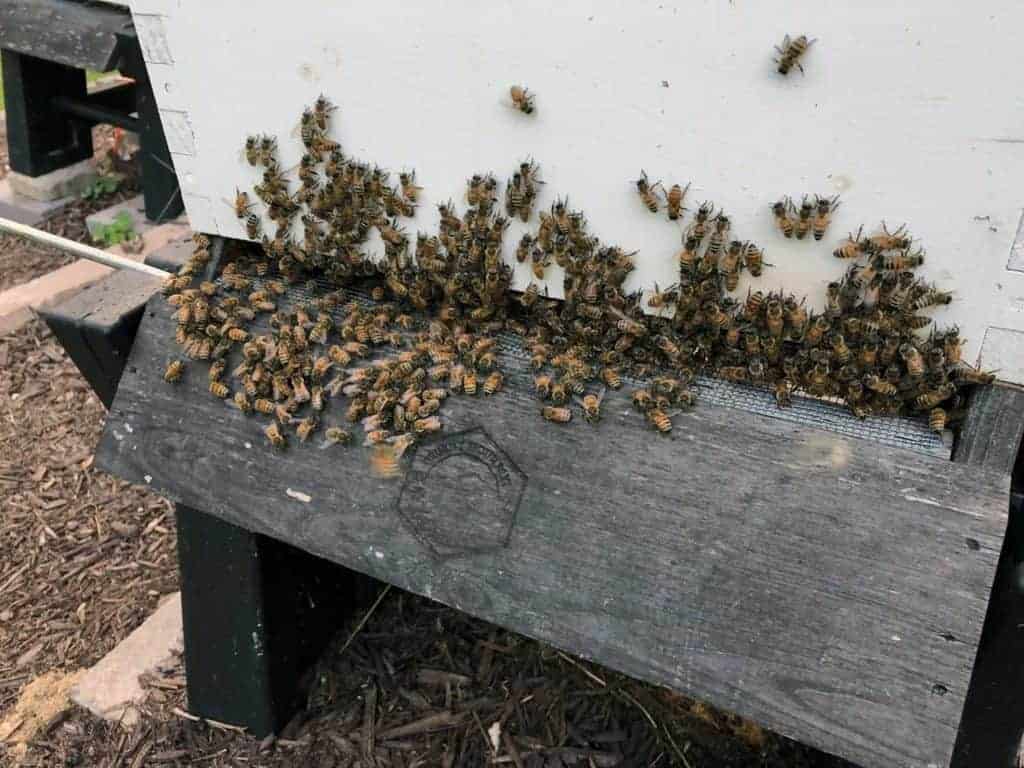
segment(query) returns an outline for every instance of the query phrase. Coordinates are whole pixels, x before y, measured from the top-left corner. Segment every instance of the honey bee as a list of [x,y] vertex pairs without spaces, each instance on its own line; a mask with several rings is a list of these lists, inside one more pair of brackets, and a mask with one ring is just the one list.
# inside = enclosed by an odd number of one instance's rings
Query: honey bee
[[243,343],[249,341],[249,334],[245,330],[235,327],[227,329],[226,337],[230,340],[237,343]]
[[184,369],[184,363],[180,360],[172,360],[168,365],[164,374],[164,380],[169,383],[176,383],[181,380]]
[[462,379],[462,391],[468,395],[476,395],[478,385],[476,372],[471,370],[466,370],[463,378]]
[[661,206],[658,198],[654,191],[660,185],[660,181],[651,186],[646,173],[642,169],[640,178],[635,182],[637,190],[642,202],[649,211],[656,214]]
[[831,217],[840,205],[839,200],[839,194],[831,198],[816,196],[816,212],[812,221],[812,230],[814,239],[820,241],[823,237],[831,221]]
[[431,416],[430,417],[417,419],[413,423],[413,431],[417,434],[424,434],[438,431],[442,429],[442,424],[438,416]]
[[236,217],[240,219],[245,219],[253,205],[249,200],[247,193],[236,190],[236,194],[234,202],[234,209]]
[[617,369],[612,367],[605,367],[601,369],[600,376],[603,383],[610,388],[617,390],[622,387],[621,375]]
[[325,445],[348,444],[352,438],[351,433],[340,427],[333,426],[326,429],[325,434]]
[[774,389],[774,394],[778,408],[786,408],[792,406],[792,396],[793,386],[792,382],[784,378],[775,382]]
[[689,235],[684,241],[684,246],[678,255],[678,259],[680,267],[680,272],[683,277],[692,272],[697,258],[697,252],[700,246],[701,239],[693,235]]
[[688,183],[685,188],[675,183],[670,189],[666,197],[667,202],[668,218],[671,220],[678,220],[685,209],[683,206],[683,202],[690,187],[690,183]]
[[534,238],[528,234],[524,234],[520,240],[515,252],[516,260],[520,263],[524,263],[530,254],[535,242]]
[[571,409],[563,407],[544,406],[541,411],[541,415],[545,420],[557,423],[567,423],[571,421],[572,415]]
[[600,412],[601,404],[604,398],[604,390],[599,394],[587,394],[580,398],[575,398],[577,402],[582,408],[584,419],[590,423],[594,423],[600,420]]
[[709,229],[708,222],[709,217],[714,213],[714,205],[706,201],[701,204],[696,213],[688,234],[688,236],[696,239],[698,246],[704,239],[708,233]]
[[[812,216],[814,209],[813,203],[805,195],[802,199],[801,203],[794,226],[794,236],[798,239],[804,239],[812,227]],[[792,200],[790,204],[792,208]]]
[[275,423],[270,423],[264,430],[264,434],[274,449],[283,450],[286,446],[286,441],[277,424]]
[[319,424],[318,420],[313,417],[307,417],[296,422],[296,434],[301,442],[305,443],[313,433],[318,428]]
[[936,407],[930,410],[929,415],[929,426],[932,431],[940,434],[945,430],[948,418],[948,414],[944,409]]
[[902,251],[896,254],[882,254],[875,258],[875,268],[887,271],[900,272],[914,269],[923,264],[925,259],[923,251],[919,250],[913,253],[906,251]]
[[799,60],[816,40],[809,40],[806,35],[801,35],[792,40],[788,34],[783,39],[781,46],[774,46],[779,56],[775,61],[777,65],[777,72],[786,77],[795,65],[804,74],[803,68]]
[[540,399],[547,399],[550,395],[552,387],[552,380],[550,376],[546,375],[539,375],[534,378],[534,390]]
[[415,171],[410,172],[404,172],[399,174],[399,178],[402,194],[405,198],[411,202],[416,202],[420,192],[423,188],[415,184]]
[[646,412],[646,417],[651,424],[659,433],[666,434],[671,431],[673,426],[671,418],[668,414],[659,408],[654,408]]
[[867,388],[880,394],[889,396],[897,394],[897,390],[896,386],[874,374],[870,374],[864,378],[864,384]]
[[231,390],[224,384],[218,380],[214,380],[209,383],[209,390],[211,394],[220,399],[225,399],[231,396]]
[[244,219],[246,231],[248,238],[252,240],[257,240],[260,236],[262,227],[260,218],[254,213],[248,213]]
[[650,308],[663,309],[667,306],[676,302],[678,298],[678,291],[674,290],[676,286],[670,286],[664,290],[660,290],[656,282],[653,292],[649,298],[647,304]]
[[653,396],[648,390],[643,389],[633,391],[631,397],[634,407],[638,410],[645,411],[653,406]]
[[254,400],[253,406],[255,411],[265,415],[273,415],[275,409],[275,405],[271,400],[264,398],[258,398]]
[[743,258],[744,265],[753,277],[758,277],[762,274],[764,263],[764,252],[755,244],[751,242],[747,242],[744,247]]
[[213,362],[208,370],[208,380],[211,382],[220,380],[225,372],[226,364],[223,360],[217,360]]
[[935,389],[917,396],[914,401],[915,406],[921,410],[930,410],[936,407],[941,403],[954,395],[956,391],[955,385],[948,382]]
[[528,89],[520,85],[512,85],[509,90],[510,95],[513,105],[520,111],[526,114],[531,114],[535,111],[534,96],[530,93]]
[[895,250],[902,251],[910,248],[912,244],[912,239],[906,235],[906,224],[902,225],[894,232],[889,232],[884,221],[882,224],[882,231],[871,236],[868,241],[876,251]]
[[503,375],[498,371],[493,371],[484,382],[482,388],[484,395],[492,395],[500,391],[503,381]]
[[988,385],[995,381],[995,373],[983,371],[961,363],[954,371],[953,375],[956,381],[964,383],[984,385]]
[[247,414],[253,411],[253,405],[245,391],[239,391],[234,394],[233,401],[234,405],[242,412]]
[[789,198],[785,198],[772,204],[772,211],[776,224],[783,235],[787,238],[793,238],[795,229],[794,223],[789,214],[789,211],[792,207],[792,202]]
[[862,226],[855,237],[851,232],[840,244],[833,252],[834,257],[840,259],[855,259],[860,257],[863,253],[863,241],[861,237],[863,230]]

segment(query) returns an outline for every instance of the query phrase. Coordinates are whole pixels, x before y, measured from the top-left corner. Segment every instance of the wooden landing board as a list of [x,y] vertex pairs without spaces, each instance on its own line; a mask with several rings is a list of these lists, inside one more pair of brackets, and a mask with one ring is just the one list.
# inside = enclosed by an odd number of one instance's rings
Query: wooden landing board
[[97,452],[100,466],[168,497],[643,679],[665,684],[869,767],[948,766],[1006,524],[1009,476],[738,411],[704,405],[677,418],[674,432],[663,438],[645,427],[623,393],[608,393],[600,425],[542,423],[522,371],[509,373],[509,389],[491,399],[458,396],[444,406],[445,433],[421,444],[392,481],[368,473],[368,449],[292,445],[283,455],[266,448],[260,419],[246,417],[207,395],[205,366],[191,366],[179,386],[162,382],[173,329],[167,306],[159,296],[150,302]]

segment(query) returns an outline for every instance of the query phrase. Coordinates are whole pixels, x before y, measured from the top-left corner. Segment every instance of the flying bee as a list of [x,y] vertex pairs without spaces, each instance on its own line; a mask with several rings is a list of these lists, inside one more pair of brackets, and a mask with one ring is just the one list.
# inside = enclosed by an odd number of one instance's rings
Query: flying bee
[[775,219],[776,224],[779,229],[786,238],[792,238],[795,230],[794,223],[789,214],[792,204],[790,198],[785,198],[772,204],[772,213]]
[[635,183],[638,194],[645,207],[652,213],[657,213],[660,206],[660,201],[654,190],[661,185],[659,181],[654,184],[650,184],[647,174],[642,169],[640,178]]
[[831,221],[832,214],[836,211],[839,206],[839,194],[831,198],[820,196],[816,196],[816,211],[812,221],[812,232],[815,240],[821,241]]
[[786,77],[795,65],[803,74],[804,70],[799,60],[816,40],[809,40],[806,35],[801,35],[792,40],[788,34],[783,39],[781,46],[774,46],[779,58],[774,60],[777,64],[777,72]]
[[530,93],[528,89],[520,85],[512,85],[509,90],[510,95],[513,105],[520,111],[526,114],[531,114],[535,111],[534,96]]
[[541,414],[544,419],[555,423],[567,423],[571,421],[572,415],[571,409],[564,407],[545,406],[541,411]]
[[184,369],[184,363],[180,360],[172,360],[168,365],[164,374],[164,380],[169,383],[176,383],[181,380]]
[[[812,227],[812,216],[814,209],[814,205],[805,194],[802,199],[801,203],[794,226],[794,236],[798,239],[804,239]],[[791,208],[793,206],[792,201],[790,201]]]
[[669,220],[675,220],[679,219],[685,209],[683,206],[683,202],[690,187],[690,183],[688,183],[685,188],[676,183],[670,189],[666,197],[668,214]]
[[696,239],[699,245],[704,239],[709,231],[709,226],[708,222],[709,218],[714,212],[714,205],[708,201],[704,201],[698,209],[688,232],[688,236]]

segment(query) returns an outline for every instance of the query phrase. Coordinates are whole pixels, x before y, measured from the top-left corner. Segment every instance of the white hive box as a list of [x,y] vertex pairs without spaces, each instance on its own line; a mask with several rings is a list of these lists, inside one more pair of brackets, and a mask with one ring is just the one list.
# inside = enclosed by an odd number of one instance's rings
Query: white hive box
[[[322,92],[339,106],[331,132],[348,154],[396,171],[414,168],[425,191],[416,219],[404,223],[409,231],[437,231],[436,202],[462,199],[466,177],[491,170],[503,181],[527,155],[539,161],[545,185],[539,205],[565,194],[603,240],[640,252],[628,288],[672,284],[681,229],[644,211],[631,184],[642,169],[667,183],[692,181],[689,206],[710,199],[732,216],[735,235],[761,243],[772,266],[756,284],[767,291],[784,287],[820,307],[824,286],[844,273],[831,251],[849,230],[905,223],[928,253],[922,275],[957,293],[954,305],[933,313],[939,324],[958,324],[968,341],[965,359],[1000,370],[1000,379],[1024,384],[1024,255],[1014,253],[1024,186],[1024,82],[1016,32],[1024,26],[1024,6],[1011,0],[982,0],[967,7],[917,0],[900,3],[841,3],[818,0],[670,3],[655,2],[425,0],[416,3],[297,0],[288,3],[184,0],[132,0],[132,8],[192,223],[200,231],[244,238],[229,204],[237,188],[248,189],[259,179],[240,153],[246,134],[278,134],[285,167],[298,164],[298,114]],[[782,195],[842,193],[842,205],[823,243],[786,241],[774,228],[768,204]],[[772,47],[787,33],[818,38],[805,60],[806,76],[775,74]],[[510,108],[507,92],[512,83],[526,84],[537,96],[537,113],[528,117]],[[552,297],[561,295],[561,271],[552,266],[547,281]],[[506,261],[524,229],[517,222],[506,235]],[[516,286],[529,284],[528,269],[517,265]]]

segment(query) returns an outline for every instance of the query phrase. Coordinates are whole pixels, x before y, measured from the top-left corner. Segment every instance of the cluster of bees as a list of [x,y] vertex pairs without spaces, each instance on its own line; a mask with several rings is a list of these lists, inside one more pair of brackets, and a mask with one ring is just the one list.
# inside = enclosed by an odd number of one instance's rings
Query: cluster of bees
[[798,209],[791,198],[787,197],[772,204],[772,212],[776,225],[781,233],[787,238],[805,239],[810,232],[817,241],[822,240],[832,220],[832,216],[840,205],[838,195],[830,197],[818,195],[812,200],[805,194]]
[[[210,260],[209,241],[200,235],[190,262],[164,286],[168,301],[175,306],[176,340],[188,358],[208,361],[209,392],[246,413],[269,417],[264,434],[275,448],[285,448],[292,431],[301,443],[322,432],[324,446],[353,442],[350,427],[321,427],[330,402],[343,399],[346,421],[363,427],[363,442],[375,446],[375,464],[384,475],[396,471],[398,457],[417,439],[442,428],[441,410],[450,395],[492,395],[504,386],[496,334],[515,333],[529,352],[541,417],[555,424],[568,424],[577,408],[587,422],[598,422],[606,389],[620,389],[627,375],[647,382],[631,399],[653,430],[670,432],[675,414],[696,404],[693,380],[701,373],[770,388],[783,408],[797,391],[844,401],[856,415],[926,412],[934,429],[942,430],[959,409],[959,387],[992,379],[962,363],[957,329],[918,334],[930,321],[922,313],[953,298],[915,275],[924,258],[903,229],[851,235],[834,252],[851,265],[842,279],[828,285],[824,312],[814,314],[795,295],[750,290],[744,300],[734,296],[743,270],[758,278],[766,264],[762,247],[734,236],[730,217],[710,202],[700,204],[683,230],[676,284],[648,295],[624,289],[635,256],[592,235],[584,214],[557,197],[546,210],[539,208],[540,168],[527,159],[506,183],[503,209],[498,206],[500,182],[487,172],[469,178],[461,216],[452,202],[439,204],[440,230],[411,237],[400,224],[417,210],[420,188],[412,171],[399,174],[396,185],[387,170],[352,159],[327,135],[333,106],[322,96],[301,118],[302,157],[295,191],[279,163],[275,139],[255,136],[246,141],[245,158],[262,174],[253,191],[275,229],[267,233],[248,193],[238,192],[233,206],[251,238],[262,241],[258,254],[246,252],[224,265],[218,282],[196,282]],[[553,262],[564,270],[564,301],[551,300],[535,281],[520,295],[510,291],[512,268],[502,260],[503,235],[513,217],[537,224],[514,248],[518,261],[530,260],[538,281]],[[667,192],[643,173],[635,185],[644,207],[657,214],[664,203],[670,220],[684,220],[686,188],[675,183]],[[806,217],[780,202],[794,236],[822,238],[838,199],[818,198]],[[360,304],[339,289],[369,283],[374,305]],[[370,260],[367,243],[374,230],[384,245],[383,261]],[[165,373],[168,381],[181,380],[185,363],[174,359]],[[301,284],[312,298],[282,306]]]

